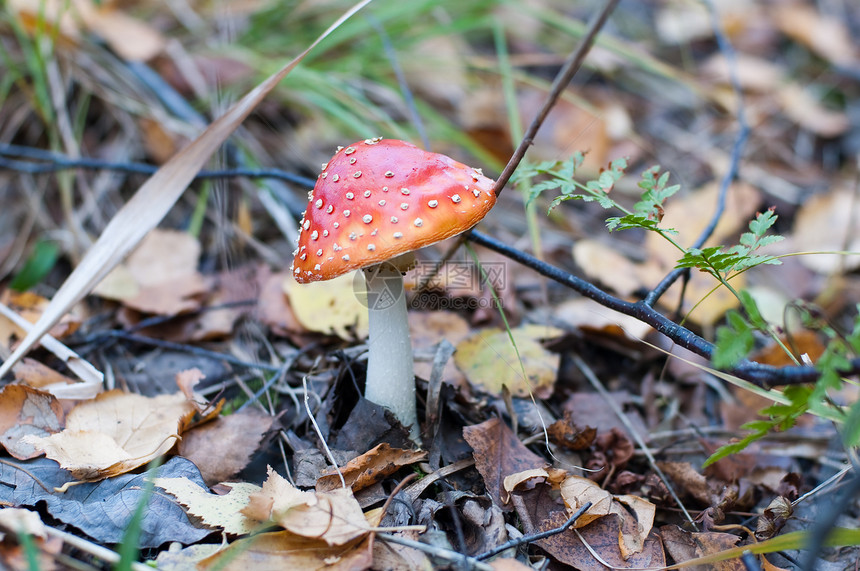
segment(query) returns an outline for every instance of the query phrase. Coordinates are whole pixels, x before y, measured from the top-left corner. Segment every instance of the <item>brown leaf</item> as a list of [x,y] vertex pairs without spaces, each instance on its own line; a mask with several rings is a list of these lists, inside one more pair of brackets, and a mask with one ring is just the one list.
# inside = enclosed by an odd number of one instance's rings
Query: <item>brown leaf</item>
[[506,510],[512,509],[502,501],[503,480],[508,476],[532,468],[542,468],[547,465],[546,461],[526,448],[504,422],[496,417],[478,425],[464,427],[463,437],[472,448],[477,470],[481,475],[491,497],[496,505]]
[[24,358],[12,368],[16,380],[39,390],[43,387],[65,385],[72,385],[76,384],[74,380],[62,374],[34,359],[28,358]]
[[184,434],[178,448],[179,454],[191,460],[199,468],[205,482],[210,486],[220,482],[228,481],[246,467],[252,456],[259,447],[265,434],[270,430],[275,418],[255,409],[247,409],[224,416],[219,416],[212,421],[193,428]]
[[550,441],[557,445],[567,449],[576,451],[588,449],[595,439],[597,432],[595,428],[588,426],[580,428],[574,423],[572,414],[569,410],[565,410],[564,414],[564,418],[557,421],[550,425],[547,430]]
[[756,539],[763,541],[774,537],[782,528],[793,513],[793,507],[790,500],[782,496],[778,496],[772,500],[759,519],[757,525],[755,533]]
[[119,301],[128,307],[142,312],[171,316],[200,308],[203,294],[208,290],[207,283],[197,269],[200,253],[200,245],[196,238],[185,232],[170,230],[154,229],[141,242],[124,263],[109,274],[105,280],[97,286],[95,292],[102,297]]
[[[660,539],[656,533],[652,533],[644,543],[641,552],[632,554],[625,561],[619,546],[619,539],[622,532],[618,517],[613,515],[595,520],[588,526],[574,530],[570,529],[561,534],[557,534],[535,542],[559,562],[581,571],[605,571],[606,567],[595,558],[591,551],[580,541],[579,536],[606,562],[618,569],[662,568],[667,563]],[[544,531],[558,527],[566,521],[568,515],[557,512],[541,524],[540,531]]]
[[[660,528],[664,546],[668,554],[678,563],[699,557],[716,553],[732,548],[737,544],[740,538],[732,534],[712,532],[699,533],[687,532],[674,525],[668,525]],[[745,571],[746,567],[739,558],[731,560],[716,562],[707,566],[701,565],[686,568],[692,571]]]
[[[854,189],[845,185],[841,185],[830,192],[814,196],[803,202],[798,211],[794,221],[793,233],[794,241],[807,251],[860,251],[860,229],[852,221],[857,220],[860,215],[860,203],[856,200]],[[807,267],[818,273],[826,275],[842,271],[849,271],[860,267],[860,256],[847,256],[835,254],[817,254],[798,257],[799,261]]]
[[198,567],[203,570],[215,568],[225,571],[282,571],[286,569],[300,569],[304,571],[359,571],[370,568],[372,561],[372,541],[368,538],[354,541],[344,545],[328,545],[323,541],[305,538],[286,531],[259,534],[234,542],[224,550],[203,560]]
[[578,476],[570,476],[562,482],[560,489],[561,495],[568,507],[569,512],[572,513],[579,509],[588,502],[592,503],[588,510],[578,518],[572,527],[580,528],[595,520],[603,517],[612,512],[613,499],[610,493],[602,489],[592,480]]
[[826,108],[820,103],[805,89],[801,86],[793,83],[785,84],[778,92],[779,101],[787,117],[803,128],[825,138],[833,138],[845,133],[852,126],[849,117],[844,113]]
[[776,24],[783,32],[833,64],[848,66],[852,64],[856,58],[857,50],[856,38],[853,38],[845,23],[833,17],[821,14],[813,6],[797,3],[781,3],[773,7]]
[[62,405],[51,395],[23,385],[6,385],[0,393],[0,443],[13,457],[24,460],[39,456],[43,453],[32,445],[21,441],[23,435],[46,436],[60,431],[64,423],[64,416]]
[[368,533],[370,528],[358,503],[353,496],[351,490],[340,488],[326,492],[300,491],[269,467],[268,478],[260,491],[252,495],[246,508],[242,510],[242,514],[259,521],[273,521],[294,535],[316,540],[321,540],[331,546],[347,544]]
[[77,405],[67,416],[65,430],[46,437],[28,436],[24,441],[44,451],[48,457],[55,460],[80,480],[93,481],[128,472],[169,451],[177,441],[183,422],[194,413],[194,408],[181,393],[150,397],[114,390],[98,395],[94,400]]
[[701,474],[688,462],[658,462],[658,466],[672,482],[681,496],[691,496],[704,505],[709,505],[715,500],[715,494],[705,477]]
[[[428,454],[424,451],[393,448],[388,443],[381,443],[369,451],[350,461],[340,470],[346,484],[354,492],[364,489],[384,479],[404,466],[410,465],[425,460]],[[315,487],[317,491],[330,491],[341,487],[341,480],[336,471],[318,477]]]

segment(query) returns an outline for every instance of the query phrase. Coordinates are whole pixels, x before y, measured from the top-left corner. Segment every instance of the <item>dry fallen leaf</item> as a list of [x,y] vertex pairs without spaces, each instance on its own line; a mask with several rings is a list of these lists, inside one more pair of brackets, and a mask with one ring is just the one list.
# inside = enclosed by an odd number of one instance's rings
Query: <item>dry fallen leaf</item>
[[247,466],[274,422],[274,417],[255,409],[247,409],[220,416],[211,421],[191,429],[184,433],[178,447],[179,454],[195,463],[198,467],[205,482],[210,485],[231,479]]
[[185,232],[170,230],[155,229],[146,236],[126,261],[115,269],[93,291],[102,297],[122,302],[127,307],[146,313],[171,316],[197,309],[201,306],[201,297],[208,287],[203,277],[197,270],[200,253],[200,245],[196,238]]
[[847,66],[852,65],[857,55],[857,43],[845,23],[836,18],[822,14],[812,6],[799,3],[781,3],[773,6],[773,14],[776,24],[783,32],[833,64]]
[[355,571],[368,569],[372,562],[372,543],[369,538],[356,540],[345,545],[329,545],[319,540],[305,538],[286,531],[258,534],[232,543],[224,550],[203,560],[198,564],[198,570],[217,569],[224,571],[282,571],[286,569],[300,569],[304,571]]
[[[814,196],[804,202],[800,207],[794,220],[793,237],[796,244],[802,245],[804,251],[860,251],[860,231],[854,221],[860,219],[860,202],[855,195],[854,191],[846,186],[841,186],[830,192]],[[860,255],[849,256],[833,254],[800,255],[800,262],[814,271],[826,275],[841,271],[849,271],[860,267]]]
[[0,393],[0,443],[13,457],[23,460],[39,456],[43,453],[31,444],[20,441],[24,435],[45,436],[61,431],[64,423],[64,415],[62,407],[58,400],[51,395],[23,385],[6,385]]
[[803,87],[794,83],[789,83],[781,87],[778,92],[778,99],[787,117],[801,127],[825,138],[832,138],[843,134],[851,128],[851,121],[845,113],[826,108],[820,103]]
[[154,483],[176,498],[178,502],[184,506],[189,514],[194,516],[208,526],[220,528],[227,534],[242,535],[251,533],[259,529],[260,525],[258,521],[250,519],[241,513],[242,509],[247,506],[250,496],[260,491],[260,487],[253,484],[240,482],[222,484],[230,488],[229,493],[222,495],[214,494],[185,478],[156,478]]
[[504,509],[510,509],[505,500],[504,483],[505,477],[535,468],[544,468],[547,463],[543,458],[528,450],[511,430],[501,419],[494,418],[477,425],[465,427],[463,431],[463,437],[472,448],[476,467],[483,479],[489,495],[498,506]]
[[294,535],[315,540],[322,540],[330,546],[345,545],[369,533],[370,527],[358,503],[353,496],[351,490],[340,488],[325,492],[300,491],[273,470],[269,468],[268,477],[260,491],[251,495],[248,505],[241,511],[245,515],[260,522],[273,521]]
[[515,397],[526,397],[532,394],[539,398],[548,398],[556,379],[560,356],[550,352],[541,345],[539,340],[557,337],[563,334],[562,330],[552,327],[527,324],[510,331],[516,344],[516,350],[507,331],[497,328],[482,329],[458,344],[455,356],[455,363],[466,376],[472,386],[481,391],[500,396],[504,385]]
[[589,479],[577,476],[570,476],[561,483],[560,490],[561,494],[571,514],[588,502],[592,502],[592,506],[574,523],[574,528],[580,528],[597,519],[607,515],[612,512],[612,494],[600,488],[598,484]]
[[[367,337],[368,325],[368,308],[360,302],[356,294],[355,280],[360,278],[355,271],[333,279],[305,284],[298,284],[291,274],[284,278],[283,287],[288,296],[292,312],[301,324],[309,331],[327,334],[334,334],[343,339],[349,340],[357,336],[361,338]],[[356,334],[351,334],[351,329]]]
[[194,412],[194,406],[180,393],[150,397],[114,390],[98,395],[94,400],[77,405],[67,416],[65,430],[47,437],[27,436],[24,441],[44,451],[47,456],[56,461],[81,481],[93,481],[128,472],[169,451],[178,440],[183,424]]
[[[381,443],[369,451],[351,460],[339,470],[347,486],[354,492],[364,489],[384,479],[398,470],[402,467],[424,461],[428,455],[426,451],[392,448],[388,443]],[[315,487],[317,491],[329,491],[342,487],[340,477],[336,470],[318,477]]]

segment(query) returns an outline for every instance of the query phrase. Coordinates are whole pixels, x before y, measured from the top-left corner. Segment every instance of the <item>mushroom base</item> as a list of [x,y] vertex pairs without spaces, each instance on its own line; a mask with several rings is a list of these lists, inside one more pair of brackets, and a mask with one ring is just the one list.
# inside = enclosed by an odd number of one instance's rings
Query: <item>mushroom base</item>
[[389,263],[383,263],[365,269],[369,318],[369,350],[365,398],[390,410],[402,424],[410,430],[410,438],[417,443],[419,435],[416,408],[416,393],[413,366],[413,357],[407,318],[406,297],[404,292],[403,277],[399,269]]

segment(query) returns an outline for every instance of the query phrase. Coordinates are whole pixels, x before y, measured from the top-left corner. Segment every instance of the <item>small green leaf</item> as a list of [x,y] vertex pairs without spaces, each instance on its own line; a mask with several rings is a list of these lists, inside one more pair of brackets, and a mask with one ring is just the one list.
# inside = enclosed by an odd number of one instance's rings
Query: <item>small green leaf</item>
[[724,370],[734,366],[750,352],[754,345],[754,339],[753,330],[749,323],[736,311],[732,310],[727,313],[728,324],[717,329],[715,348],[712,355],[712,362],[715,368]]
[[10,282],[9,287],[17,291],[25,291],[38,284],[44,279],[54,266],[59,256],[59,246],[56,242],[43,240],[35,244],[33,250],[19,271]]

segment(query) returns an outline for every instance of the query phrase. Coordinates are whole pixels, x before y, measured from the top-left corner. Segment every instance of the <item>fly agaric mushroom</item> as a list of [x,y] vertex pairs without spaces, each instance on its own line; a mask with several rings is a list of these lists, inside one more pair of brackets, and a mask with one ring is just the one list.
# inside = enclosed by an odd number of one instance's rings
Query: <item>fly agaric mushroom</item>
[[391,410],[399,421],[410,430],[414,441],[418,435],[412,353],[402,275],[413,259],[412,251],[461,233],[471,228],[486,215],[495,203],[494,182],[480,172],[441,154],[427,152],[405,141],[375,138],[339,148],[333,158],[325,164],[309,197],[309,205],[302,219],[292,269],[295,280],[300,283],[331,279],[355,269],[364,268],[369,310],[369,351],[365,395],[367,399]]

